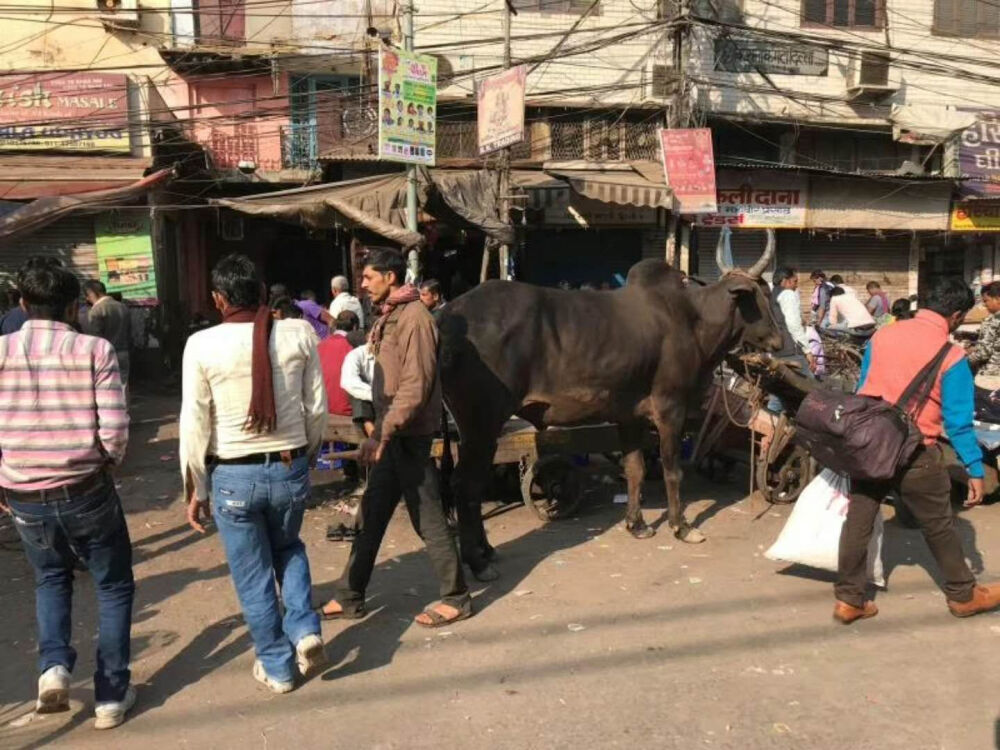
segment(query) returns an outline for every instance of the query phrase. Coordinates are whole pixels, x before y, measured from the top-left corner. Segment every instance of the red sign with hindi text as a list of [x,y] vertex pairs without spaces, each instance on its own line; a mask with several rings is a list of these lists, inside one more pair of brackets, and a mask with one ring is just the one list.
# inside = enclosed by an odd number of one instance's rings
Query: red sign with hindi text
[[717,212],[715,170],[711,129],[660,129],[660,138],[666,181],[673,193],[681,214],[713,213]]

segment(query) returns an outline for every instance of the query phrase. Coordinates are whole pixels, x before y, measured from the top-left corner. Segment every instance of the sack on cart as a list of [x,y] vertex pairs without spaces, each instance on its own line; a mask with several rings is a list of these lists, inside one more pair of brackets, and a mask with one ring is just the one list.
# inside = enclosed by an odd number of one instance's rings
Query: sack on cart
[[[818,475],[802,492],[777,540],[764,554],[768,559],[802,565],[834,572],[838,570],[839,545],[841,532],[849,504],[849,479],[828,469]],[[880,513],[876,515],[875,525],[868,549],[868,579],[877,586],[884,587],[885,583],[881,554],[884,529],[883,519]]]

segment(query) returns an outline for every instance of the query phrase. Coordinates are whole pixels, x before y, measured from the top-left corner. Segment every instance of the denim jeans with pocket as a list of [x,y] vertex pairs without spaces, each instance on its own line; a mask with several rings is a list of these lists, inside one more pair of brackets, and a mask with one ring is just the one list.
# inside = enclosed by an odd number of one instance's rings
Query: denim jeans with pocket
[[[295,645],[307,635],[320,633],[320,624],[311,602],[311,575],[305,547],[299,536],[310,487],[307,457],[300,457],[287,466],[279,461],[256,464],[217,464],[212,471],[212,511],[223,542],[235,588],[260,661],[271,678],[280,681],[292,681],[295,674]],[[279,587],[284,607],[283,618],[278,597]]]
[[119,497],[109,476],[106,482],[82,494],[73,494],[72,488],[48,491],[45,502],[20,502],[12,492],[5,495],[27,557],[34,570],[36,582],[36,611],[38,631],[39,672],[61,664],[72,672],[77,655],[71,644],[73,572],[77,557],[85,563],[95,584],[99,611],[95,684],[95,697],[98,702],[123,700],[130,681],[130,634],[135,586],[133,577],[131,543]]

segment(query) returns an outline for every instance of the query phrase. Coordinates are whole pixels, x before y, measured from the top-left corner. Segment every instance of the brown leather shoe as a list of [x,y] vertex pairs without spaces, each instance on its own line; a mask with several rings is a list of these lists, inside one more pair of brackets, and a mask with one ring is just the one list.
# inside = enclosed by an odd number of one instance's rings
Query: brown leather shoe
[[856,620],[872,618],[878,614],[878,609],[873,601],[866,601],[861,609],[839,600],[837,600],[834,607],[833,618],[845,625],[855,622]]
[[966,602],[947,601],[950,612],[957,617],[968,617],[995,609],[1000,606],[1000,584],[995,584],[988,586],[978,585],[974,587],[972,599]]

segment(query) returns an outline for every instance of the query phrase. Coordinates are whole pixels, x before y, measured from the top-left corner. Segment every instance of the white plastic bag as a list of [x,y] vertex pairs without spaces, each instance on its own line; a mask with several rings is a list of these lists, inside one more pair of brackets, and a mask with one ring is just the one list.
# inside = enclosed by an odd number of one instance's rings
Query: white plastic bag
[[[839,541],[849,502],[849,479],[825,469],[802,492],[777,540],[765,554],[768,559],[798,564],[834,572],[838,571]],[[881,555],[882,541],[884,530],[882,515],[878,512],[868,550],[868,577],[876,586],[884,587],[885,583]]]

